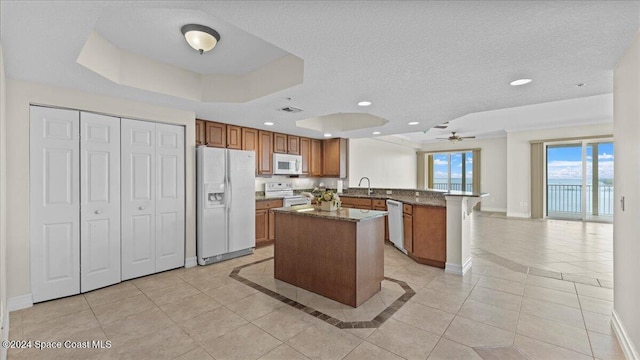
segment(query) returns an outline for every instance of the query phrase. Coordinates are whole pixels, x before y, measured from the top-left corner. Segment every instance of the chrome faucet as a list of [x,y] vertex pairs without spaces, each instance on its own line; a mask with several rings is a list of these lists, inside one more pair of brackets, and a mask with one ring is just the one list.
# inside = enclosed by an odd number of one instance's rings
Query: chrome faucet
[[368,195],[372,195],[373,192],[370,185],[370,179],[367,177],[362,177],[359,182],[358,186],[361,186],[362,181],[365,179],[367,180],[368,184],[368,188],[367,193]]

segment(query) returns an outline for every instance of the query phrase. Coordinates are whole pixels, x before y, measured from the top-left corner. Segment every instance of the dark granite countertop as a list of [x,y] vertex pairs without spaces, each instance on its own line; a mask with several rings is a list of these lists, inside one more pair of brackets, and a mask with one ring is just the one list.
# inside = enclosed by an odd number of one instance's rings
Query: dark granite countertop
[[349,208],[341,208],[335,211],[323,211],[312,205],[300,205],[296,206],[271,209],[272,211],[277,212],[293,214],[303,216],[309,216],[322,218],[331,220],[348,221],[355,222],[364,221],[386,216],[389,213],[386,211],[368,210]]

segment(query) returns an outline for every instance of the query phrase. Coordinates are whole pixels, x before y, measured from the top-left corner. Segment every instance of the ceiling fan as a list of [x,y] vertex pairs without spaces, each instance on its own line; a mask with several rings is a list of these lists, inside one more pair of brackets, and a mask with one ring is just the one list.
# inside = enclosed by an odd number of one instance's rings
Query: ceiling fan
[[452,142],[456,142],[461,141],[464,139],[473,139],[476,137],[474,136],[469,136],[463,137],[456,135],[456,133],[457,132],[453,131],[451,136],[450,136],[447,138],[437,138],[435,139],[444,140],[448,140]]

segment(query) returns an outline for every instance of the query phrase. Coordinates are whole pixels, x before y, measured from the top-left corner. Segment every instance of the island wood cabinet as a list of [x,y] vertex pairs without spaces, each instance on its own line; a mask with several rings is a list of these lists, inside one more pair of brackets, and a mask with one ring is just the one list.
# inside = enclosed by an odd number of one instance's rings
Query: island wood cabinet
[[309,163],[309,171],[311,176],[323,176],[322,170],[323,160],[323,144],[322,140],[315,139],[311,139],[311,151]]
[[404,239],[404,247],[408,251],[408,255],[416,261],[423,264],[444,268],[446,261],[446,207],[415,205],[403,204],[403,211]]
[[258,159],[258,175],[268,175],[273,174],[273,132],[263,131],[259,130],[258,135],[258,151],[256,156]]
[[311,148],[311,139],[307,138],[301,137],[299,141],[299,151],[302,158],[302,175],[309,175],[310,173]]
[[281,207],[283,206],[283,200],[279,199],[272,199],[268,200],[262,200],[256,201],[255,227],[256,247],[272,244],[275,239],[275,214],[269,209]]
[[242,150],[242,128],[238,126],[230,125],[226,125],[226,148],[231,149]]
[[[376,199],[355,197],[341,196],[340,198],[341,202],[341,206],[347,208],[353,208],[369,210],[375,210],[386,211],[386,201],[382,199]],[[385,217],[384,225],[385,235],[385,240],[389,240],[388,217]]]
[[325,139],[323,145],[323,166],[322,168],[323,176],[327,176],[343,178],[346,177],[347,167],[347,161],[348,143],[347,139],[336,138],[334,139]]

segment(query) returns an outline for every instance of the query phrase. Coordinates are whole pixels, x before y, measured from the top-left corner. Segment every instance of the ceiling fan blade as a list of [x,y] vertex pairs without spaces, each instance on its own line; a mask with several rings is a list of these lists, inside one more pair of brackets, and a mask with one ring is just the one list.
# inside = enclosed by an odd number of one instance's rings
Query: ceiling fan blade
[[462,137],[460,138],[467,139],[473,139],[477,138],[474,136],[465,136],[467,137]]
[[442,140],[449,140],[449,138],[437,138],[435,139]]
[[449,126],[447,125],[446,125],[440,124],[442,125],[437,125],[432,128],[436,129],[445,129]]

